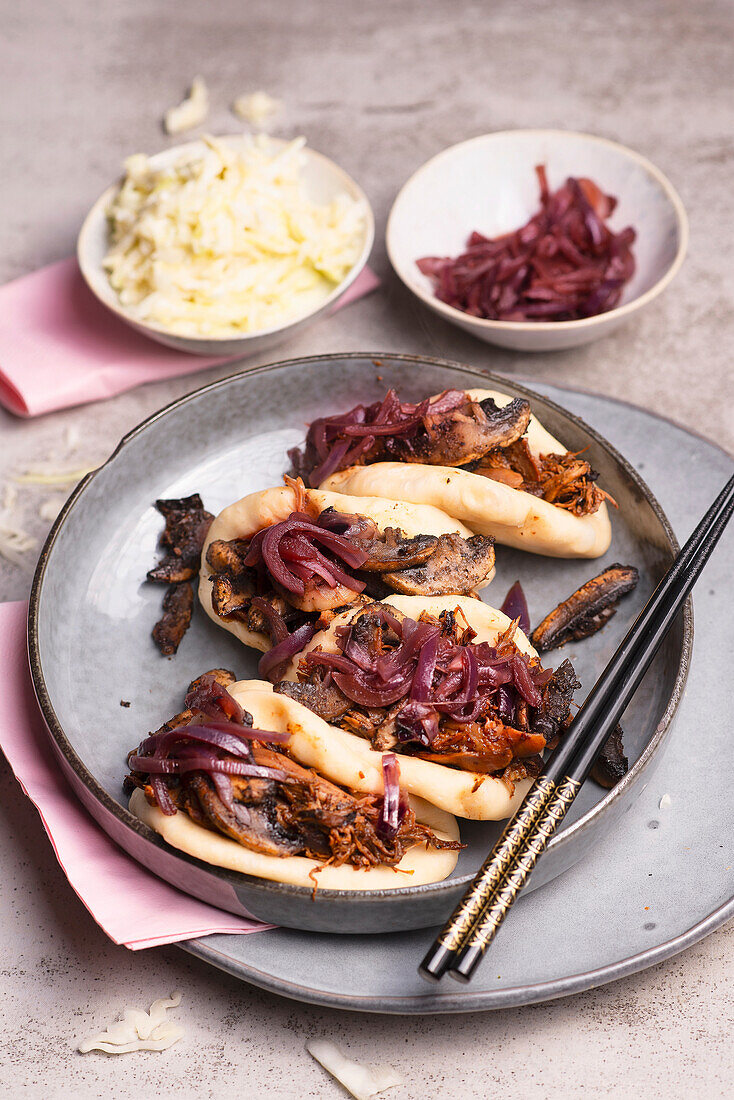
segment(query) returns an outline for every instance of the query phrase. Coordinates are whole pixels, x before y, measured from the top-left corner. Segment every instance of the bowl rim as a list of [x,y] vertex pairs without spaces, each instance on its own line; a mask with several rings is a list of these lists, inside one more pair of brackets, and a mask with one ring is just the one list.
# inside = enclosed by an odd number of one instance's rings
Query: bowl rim
[[[168,844],[163,838],[108,793],[91,772],[69,740],[53,706],[46,684],[40,652],[39,621],[45,574],[54,545],[70,513],[97,475],[114,461],[131,441],[152,428],[157,422],[183,406],[239,380],[285,369],[338,360],[390,361],[418,368],[423,365],[460,370],[498,388],[509,385],[528,400],[539,398],[602,446],[621,467],[646,499],[660,523],[675,555],[680,547],[664,511],[640,474],[598,431],[551,399],[513,380],[454,361],[433,357],[398,353],[350,352],[297,357],[243,370],[203,386],[161,407],[125,434],[104,463],[83,478],[69,496],[51,528],[40,553],[31,588],[28,616],[28,658],[35,696],[54,747],[92,798],[119,822],[156,847],[237,887],[245,885],[251,893],[286,895],[305,898],[313,895],[310,887],[297,886],[234,871],[201,860]],[[681,654],[671,695],[647,746],[625,776],[579,819],[551,839],[547,850],[559,850],[623,795],[645,770],[668,734],[684,690],[690,664],[693,642],[692,596],[688,597],[682,612],[683,631]],[[377,900],[449,893],[470,884],[475,872],[422,885],[359,891],[319,889],[318,901],[346,901],[367,905]]]
[[[392,267],[405,286],[428,306],[451,321],[488,331],[515,333],[542,332],[572,332],[587,329],[611,319],[622,319],[652,301],[664,290],[677,274],[686,256],[689,240],[689,221],[683,202],[667,176],[642,154],[620,143],[604,137],[579,131],[556,128],[517,128],[488,132],[450,146],[430,158],[411,174],[399,190],[390,209],[385,232],[386,248]],[[394,226],[397,220],[397,207],[410,185],[426,170],[437,162],[448,158],[459,149],[509,135],[538,136],[573,136],[595,143],[611,147],[643,168],[658,184],[666,196],[674,212],[678,236],[678,248],[669,266],[652,287],[632,300],[611,310],[585,318],[565,321],[503,321],[476,317],[445,303],[415,283],[396,258],[393,243]]]
[[[280,325],[245,333],[218,335],[185,334],[174,331],[164,325],[136,317],[118,299],[108,280],[105,285],[110,291],[109,299],[97,289],[95,277],[101,275],[106,279],[104,269],[90,258],[90,241],[98,230],[99,224],[106,221],[106,209],[120,188],[124,175],[108,186],[95,201],[84,218],[76,242],[76,259],[85,284],[98,301],[122,320],[140,330],[179,340],[194,345],[240,342],[244,344],[250,340],[264,338],[286,332],[290,328],[316,316],[334,304],[357,278],[367,264],[375,239],[375,218],[372,206],[363,188],[335,161],[306,144],[302,150],[309,158],[326,166],[338,176],[345,190],[361,203],[365,212],[364,242],[358,258],[342,280],[332,290],[327,297],[302,314],[289,319]],[[162,163],[202,148],[203,136],[158,151],[148,157],[148,161]],[[216,141],[244,141],[255,136],[240,132],[214,135]],[[276,146],[285,147],[293,140],[266,135]]]

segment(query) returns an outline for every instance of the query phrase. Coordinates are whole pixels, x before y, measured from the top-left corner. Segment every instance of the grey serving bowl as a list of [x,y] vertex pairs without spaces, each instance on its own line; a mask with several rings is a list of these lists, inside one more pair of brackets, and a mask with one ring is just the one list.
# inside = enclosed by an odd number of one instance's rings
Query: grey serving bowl
[[[602,632],[555,655],[552,664],[571,656],[586,693],[678,549],[665,515],[639,475],[596,431],[549,400],[510,381],[448,362],[412,356],[353,354],[301,358],[244,372],[207,386],[164,408],[125,436],[109,460],[76,488],[53,526],[39,560],[30,600],[29,651],[34,686],[60,767],[83,804],[110,836],[135,859],[180,889],[226,910],[294,928],[341,933],[398,931],[438,925],[448,915],[499,832],[499,824],[459,822],[465,847],[453,876],[439,884],[373,892],[312,891],[237,874],[206,864],[171,848],[127,810],[122,789],[126,752],[180,707],[186,684],[205,669],[226,665],[242,678],[255,676],[256,656],[199,613],[174,659],[161,659],[149,636],[160,610],[161,588],[143,582],[155,556],[161,521],[153,500],[199,491],[212,513],[247,493],[278,482],[287,465],[286,449],[301,440],[309,419],[379,397],[393,385],[410,401],[445,388],[485,385],[528,397],[545,425],[572,450],[588,447],[591,462],[618,503],[611,549],[599,562],[554,560],[499,547],[497,576],[484,597],[499,605],[509,585],[520,576],[534,621],[605,564],[616,560],[636,564],[642,576],[637,590]],[[625,742],[632,767],[612,792],[587,781],[562,831],[555,837],[534,872],[529,888],[535,890],[574,864],[631,807],[660,760],[686,679],[693,633],[690,603],[668,636],[624,720]]]

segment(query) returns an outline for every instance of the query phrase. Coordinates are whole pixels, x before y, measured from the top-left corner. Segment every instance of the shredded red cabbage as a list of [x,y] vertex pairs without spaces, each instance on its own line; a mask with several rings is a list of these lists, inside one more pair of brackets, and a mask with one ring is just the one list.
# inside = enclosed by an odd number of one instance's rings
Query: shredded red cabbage
[[465,403],[467,399],[464,391],[448,390],[433,400],[428,398],[417,404],[400,401],[395,390],[390,388],[383,400],[367,406],[359,405],[344,413],[315,420],[309,426],[304,453],[295,448],[288,452],[295,470],[309,485],[318,486],[332,473],[356,464],[374,460],[379,455],[381,437],[412,439],[422,430],[426,417],[449,411]]
[[518,620],[519,627],[526,635],[530,629],[530,620],[527,602],[521,583],[518,579],[509,589],[500,610],[512,620]]
[[465,252],[456,258],[424,257],[416,262],[421,272],[433,280],[436,298],[475,317],[507,321],[568,321],[607,312],[618,304],[624,287],[636,270],[632,247],[637,235],[631,226],[615,234],[605,222],[617,205],[616,198],[605,195],[590,179],[570,177],[555,193],[549,190],[544,166],[537,167],[541,208],[524,227],[493,239],[474,231],[468,239]]

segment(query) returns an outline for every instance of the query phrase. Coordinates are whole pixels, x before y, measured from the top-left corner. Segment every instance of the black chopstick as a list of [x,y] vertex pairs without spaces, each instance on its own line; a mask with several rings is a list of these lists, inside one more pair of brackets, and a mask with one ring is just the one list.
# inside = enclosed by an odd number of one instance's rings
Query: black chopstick
[[726,526],[734,508],[734,480],[733,476],[713,503],[643,609],[592,690],[565,737],[530,790],[515,818],[509,823],[462,900],[419,967],[420,974],[430,980],[438,980],[447,969],[458,980],[468,981],[553,833],[568,810],[613,727],[625,709],[681,607]]

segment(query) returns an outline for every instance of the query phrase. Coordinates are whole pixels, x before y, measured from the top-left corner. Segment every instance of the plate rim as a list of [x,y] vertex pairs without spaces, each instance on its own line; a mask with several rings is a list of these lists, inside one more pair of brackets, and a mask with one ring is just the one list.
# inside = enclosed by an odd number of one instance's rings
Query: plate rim
[[[543,982],[512,986],[506,989],[473,991],[468,987],[460,986],[450,993],[431,992],[431,987],[426,985],[426,995],[392,996],[359,995],[321,992],[317,994],[314,988],[276,978],[264,971],[244,963],[233,966],[218,961],[229,957],[206,942],[209,937],[177,942],[174,946],[235,977],[257,987],[298,1002],[351,1011],[390,1015],[436,1015],[478,1011],[493,1011],[554,1000],[580,993],[632,975],[673,957],[699,942],[734,918],[734,896],[686,930],[658,945],[604,966]],[[288,933],[297,930],[282,929]]]
[[[329,360],[368,360],[376,365],[388,361],[417,367],[424,365],[457,370],[499,387],[509,385],[525,397],[538,397],[605,448],[647,499],[676,553],[680,546],[664,511],[644,479],[610,442],[582,419],[551,399],[509,378],[451,360],[429,356],[386,352],[332,352],[304,357],[296,357],[241,370],[201,386],[163,406],[125,433],[107,459],[95,470],[85,475],[69,496],[51,528],[40,553],[34,574],[29,601],[27,639],[29,664],[34,691],[49,736],[67,764],[92,797],[122,825],[150,843],[232,885],[247,885],[248,890],[267,895],[280,894],[297,897],[311,895],[310,888],[291,885],[236,872],[205,862],[167,845],[163,838],[113,798],[97,781],[71,744],[57,716],[47,688],[40,655],[39,620],[45,574],[55,543],[68,517],[96,476],[116,459],[131,441],[179,408],[207,394],[247,378],[286,369],[302,368]],[[671,696],[646,748],[625,777],[576,822],[550,840],[549,849],[558,850],[588,825],[599,810],[606,810],[647,767],[669,731],[684,691],[690,665],[693,640],[692,596],[684,604],[681,655]],[[382,898],[445,894],[470,883],[473,874],[419,886],[363,891],[321,890],[318,897],[325,902],[349,900],[353,904],[369,905]]]

